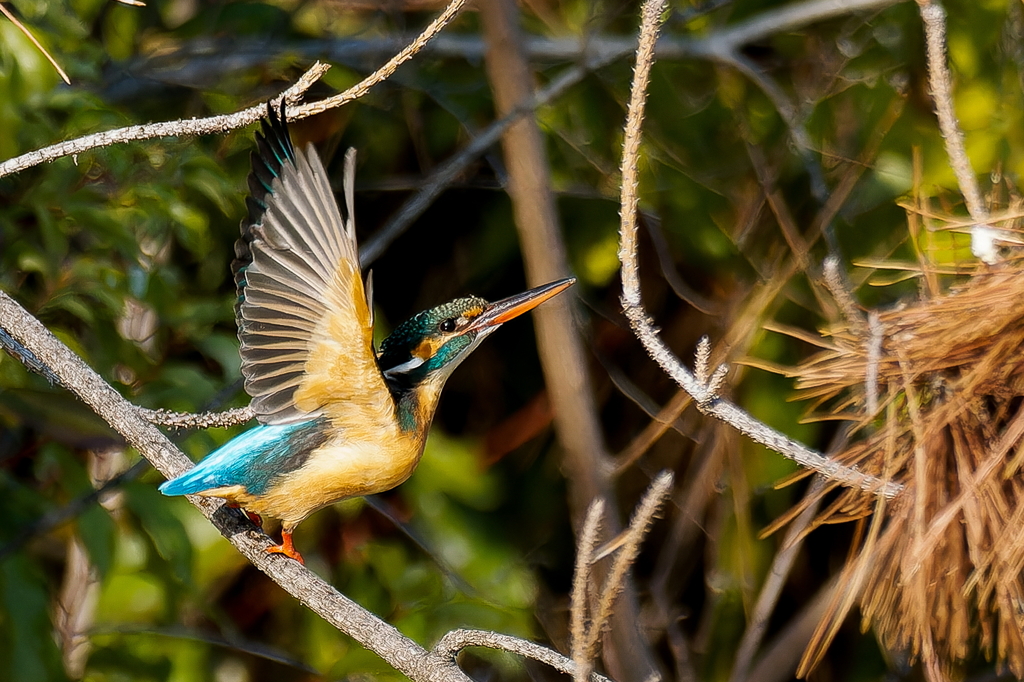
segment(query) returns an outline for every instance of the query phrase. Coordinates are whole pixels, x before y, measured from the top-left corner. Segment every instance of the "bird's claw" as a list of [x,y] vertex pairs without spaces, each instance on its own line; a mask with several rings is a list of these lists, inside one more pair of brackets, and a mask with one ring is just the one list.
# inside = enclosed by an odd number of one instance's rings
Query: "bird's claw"
[[300,553],[295,548],[292,541],[292,534],[288,532],[282,532],[282,543],[279,545],[272,545],[265,550],[269,554],[282,554],[295,560],[304,566],[304,560]]
[[259,528],[262,529],[262,517],[258,514],[242,508],[239,504],[228,501],[225,506],[234,509],[241,509],[249,520]]

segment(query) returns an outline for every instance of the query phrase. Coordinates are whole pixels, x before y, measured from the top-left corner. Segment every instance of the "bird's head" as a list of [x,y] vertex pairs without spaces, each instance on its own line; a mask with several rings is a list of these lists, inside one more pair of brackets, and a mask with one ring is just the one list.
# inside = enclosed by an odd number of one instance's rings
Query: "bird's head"
[[380,368],[390,385],[400,392],[430,385],[439,389],[450,374],[485,338],[506,322],[534,308],[572,285],[575,279],[562,279],[493,303],[474,296],[457,299],[443,305],[423,311],[398,326],[382,343],[378,360]]

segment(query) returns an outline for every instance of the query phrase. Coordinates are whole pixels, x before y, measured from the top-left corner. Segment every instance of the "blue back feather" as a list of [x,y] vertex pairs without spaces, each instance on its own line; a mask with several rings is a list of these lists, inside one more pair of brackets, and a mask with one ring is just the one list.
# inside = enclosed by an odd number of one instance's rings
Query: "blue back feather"
[[268,489],[275,479],[301,467],[311,452],[326,441],[326,422],[323,418],[304,422],[278,425],[259,425],[243,433],[216,450],[186,473],[162,484],[159,489],[166,495],[178,495],[193,494],[216,488],[238,485],[243,486],[249,494],[260,495]]

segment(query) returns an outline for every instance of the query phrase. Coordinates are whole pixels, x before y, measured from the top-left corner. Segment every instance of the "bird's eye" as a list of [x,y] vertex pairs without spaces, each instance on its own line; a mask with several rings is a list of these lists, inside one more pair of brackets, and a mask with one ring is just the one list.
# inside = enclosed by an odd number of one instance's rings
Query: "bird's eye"
[[456,322],[454,318],[448,318],[439,323],[439,330],[443,333],[450,333],[455,331],[456,327]]

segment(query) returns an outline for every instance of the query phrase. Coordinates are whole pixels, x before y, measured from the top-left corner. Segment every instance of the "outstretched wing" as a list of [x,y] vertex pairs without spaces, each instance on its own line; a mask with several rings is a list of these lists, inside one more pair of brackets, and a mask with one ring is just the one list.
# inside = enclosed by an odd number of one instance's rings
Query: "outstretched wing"
[[369,427],[394,423],[394,404],[376,362],[372,344],[372,321],[360,272],[353,215],[354,149],[345,158],[344,192],[348,215],[343,219],[332,192],[325,169],[311,145],[304,151],[293,149],[281,107],[280,117],[268,107],[269,118],[263,122],[249,180],[251,195],[247,200],[250,218],[242,223],[242,237],[236,244],[235,277],[239,296],[236,308],[242,372],[258,420],[264,424],[285,424],[327,415],[336,426],[361,425]]

